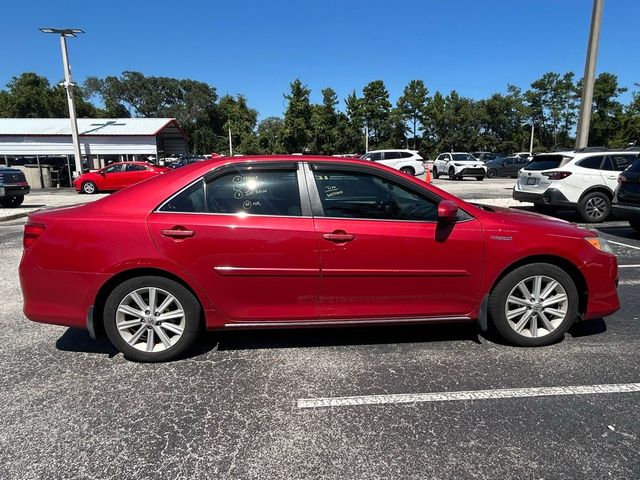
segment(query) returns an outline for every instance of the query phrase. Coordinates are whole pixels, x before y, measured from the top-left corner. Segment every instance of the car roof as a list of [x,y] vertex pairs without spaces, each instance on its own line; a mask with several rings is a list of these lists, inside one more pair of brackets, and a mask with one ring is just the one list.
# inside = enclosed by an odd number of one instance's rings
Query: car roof
[[418,151],[419,150],[403,149],[380,149],[376,150],[370,150],[366,152],[365,153],[365,154],[370,153],[387,152],[400,151],[406,152],[417,153]]

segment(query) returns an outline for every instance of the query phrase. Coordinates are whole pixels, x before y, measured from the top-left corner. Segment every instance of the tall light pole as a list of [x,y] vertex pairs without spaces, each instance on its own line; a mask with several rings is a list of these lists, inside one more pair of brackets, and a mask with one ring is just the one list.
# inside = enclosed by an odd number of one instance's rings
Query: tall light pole
[[595,82],[595,69],[599,43],[603,6],[604,0],[594,0],[590,29],[585,69],[583,80],[580,115],[576,135],[576,148],[586,147],[588,143],[589,130],[592,110],[594,84]]
[[80,29],[67,28],[63,29],[44,27],[39,29],[42,33],[51,33],[60,35],[60,44],[61,48],[65,79],[62,84],[65,88],[67,97],[71,125],[72,139],[74,151],[75,163],[75,176],[79,176],[82,172],[82,162],[79,139],[75,106],[74,101],[73,89],[74,85],[71,78],[71,72],[68,59],[68,54],[66,40],[67,37],[74,37],[78,34],[85,33]]

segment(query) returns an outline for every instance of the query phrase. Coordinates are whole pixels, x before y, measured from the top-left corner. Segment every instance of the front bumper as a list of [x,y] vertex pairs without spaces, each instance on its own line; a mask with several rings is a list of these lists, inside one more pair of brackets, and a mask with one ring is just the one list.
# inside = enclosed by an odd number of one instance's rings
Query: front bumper
[[618,276],[617,258],[613,255],[603,253],[599,253],[584,263],[582,270],[587,286],[588,301],[583,318],[586,320],[605,317],[614,313],[620,309],[620,303],[617,292]]
[[514,186],[513,193],[513,199],[523,202],[528,202],[536,204],[541,204],[553,206],[575,208],[576,204],[568,200],[562,192],[554,188],[547,188],[544,192],[538,193],[519,190]]
[[470,167],[468,168],[464,168],[460,169],[457,173],[458,176],[471,176],[475,177],[482,176],[486,176],[486,169],[480,167],[478,168],[474,168]]

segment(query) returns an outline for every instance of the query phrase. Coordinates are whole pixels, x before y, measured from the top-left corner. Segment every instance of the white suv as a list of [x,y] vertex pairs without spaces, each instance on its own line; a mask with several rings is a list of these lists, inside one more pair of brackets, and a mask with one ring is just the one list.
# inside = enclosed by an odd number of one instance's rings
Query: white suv
[[464,152],[441,153],[433,163],[432,172],[435,179],[439,178],[440,175],[447,175],[451,179],[461,179],[464,177],[474,177],[480,181],[484,179],[487,172],[487,168],[484,163],[468,153]]
[[513,198],[522,202],[532,202],[537,210],[550,211],[560,208],[576,209],[583,221],[590,223],[604,221],[610,213],[610,208],[619,173],[627,168],[638,156],[637,152],[609,150],[594,147],[565,152],[559,152],[535,155],[532,161],[519,171],[517,182],[513,190]]
[[417,176],[425,173],[424,163],[423,159],[416,150],[399,149],[397,150],[376,150],[370,151],[363,155],[360,159],[371,160],[389,166],[407,174]]

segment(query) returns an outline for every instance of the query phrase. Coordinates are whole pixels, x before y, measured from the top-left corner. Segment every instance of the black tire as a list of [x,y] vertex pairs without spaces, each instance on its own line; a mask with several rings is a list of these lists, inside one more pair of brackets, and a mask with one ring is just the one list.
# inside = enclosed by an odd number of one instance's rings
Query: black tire
[[24,199],[24,195],[13,195],[15,196],[11,196],[5,197],[0,199],[0,206],[8,208],[14,208],[19,206],[23,203]]
[[539,212],[541,213],[548,214],[552,214],[558,211],[559,208],[556,206],[538,203],[534,203],[534,209]]
[[440,173],[438,173],[437,167],[434,166],[432,169],[433,180],[434,179],[438,179],[440,177]]
[[489,169],[486,176],[489,178],[496,178],[498,175],[498,173],[496,169]]
[[475,180],[482,181],[483,181],[485,177],[483,176],[479,176],[475,177],[477,179]]
[[578,212],[582,220],[587,223],[596,223],[604,221],[609,216],[611,209],[611,201],[608,195],[602,192],[597,191],[588,193],[582,197],[578,203]]
[[640,220],[629,220],[630,227],[636,231],[636,232],[640,233]]
[[[197,338],[201,325],[201,305],[194,295],[182,285],[172,280],[163,277],[151,276],[145,276],[128,279],[116,287],[109,295],[106,301],[103,315],[105,332],[112,343],[127,359],[143,362],[161,362],[168,361],[178,358],[191,348]],[[147,289],[152,288],[160,289],[158,295],[162,295],[162,291],[171,295],[179,302],[179,306],[184,313],[182,334],[173,344],[159,351],[149,352],[138,349],[128,343],[118,329],[116,315],[119,306],[131,292]],[[149,331],[154,331],[152,337],[160,338],[155,331],[159,330],[172,335],[176,332],[162,328],[160,324],[149,326],[143,321],[131,327],[130,332],[136,334],[138,327],[142,328],[146,325],[146,329],[139,338],[144,339],[149,339]],[[154,316],[151,311],[146,318]],[[163,342],[156,341],[159,347]]]
[[455,169],[452,167],[450,167],[448,172],[448,176],[450,180],[457,180],[461,178],[455,174]]
[[94,182],[90,181],[86,181],[82,183],[81,188],[83,193],[90,194],[94,194],[98,193],[98,189],[96,184]]
[[[502,338],[511,344],[519,346],[530,347],[549,345],[561,339],[577,318],[579,300],[577,288],[572,278],[562,269],[554,265],[543,263],[533,263],[517,268],[503,277],[492,291],[489,303],[489,312],[491,320]],[[507,298],[519,283],[534,276],[542,276],[547,277],[559,283],[566,293],[566,314],[564,318],[553,319],[554,322],[559,322],[553,330],[541,336],[534,337],[517,333],[507,319],[505,310],[507,306]],[[530,322],[535,321],[537,325],[544,325],[536,313],[532,313]],[[535,303],[523,313],[539,308],[541,302]],[[522,331],[531,333],[533,328],[531,323],[526,324],[528,329]],[[547,331],[542,327],[539,332]]]
[[400,170],[401,172],[406,174],[408,175],[415,176],[415,172],[413,168],[411,167],[402,167]]

